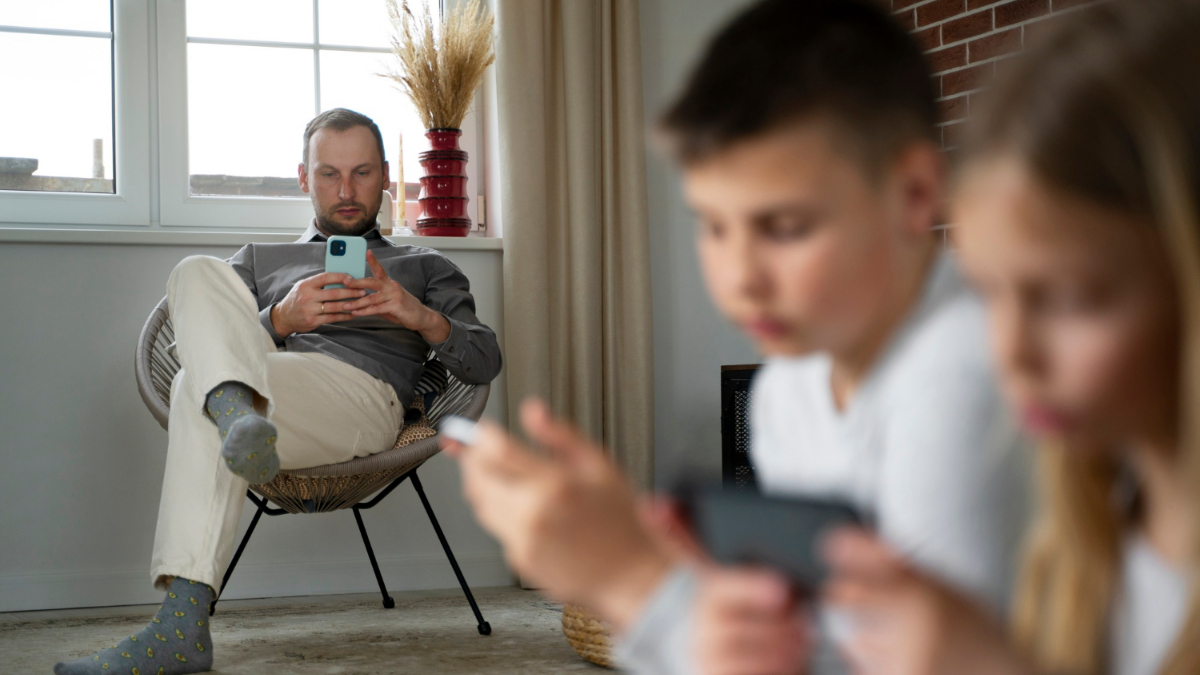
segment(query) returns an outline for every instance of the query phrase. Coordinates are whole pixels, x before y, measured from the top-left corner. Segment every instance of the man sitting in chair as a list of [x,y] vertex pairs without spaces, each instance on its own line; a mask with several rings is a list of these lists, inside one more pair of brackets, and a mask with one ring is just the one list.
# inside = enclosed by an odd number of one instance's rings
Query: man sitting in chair
[[[247,244],[227,262],[205,256],[186,257],[169,276],[167,296],[182,368],[172,384],[168,452],[151,571],[155,586],[168,592],[162,607],[144,630],[95,655],[54,666],[58,675],[166,675],[209,671],[213,656],[207,613],[232,552],[247,486],[271,481],[279,470],[338,463],[392,448],[430,348],[453,375],[468,384],[491,382],[502,366],[495,332],[478,321],[466,276],[434,249],[394,245],[379,234],[376,220],[389,174],[380,131],[370,118],[349,110],[335,109],[319,114],[306,126],[299,184],[312,200],[316,216],[296,244]],[[325,242],[330,235],[364,236],[372,276],[361,280],[324,272]],[[343,284],[345,288],[324,290],[330,284]]]

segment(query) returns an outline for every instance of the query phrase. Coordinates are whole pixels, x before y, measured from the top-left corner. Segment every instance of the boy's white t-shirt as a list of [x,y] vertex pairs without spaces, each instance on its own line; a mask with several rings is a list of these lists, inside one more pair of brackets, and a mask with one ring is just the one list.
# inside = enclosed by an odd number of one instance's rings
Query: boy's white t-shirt
[[[1000,395],[989,360],[983,307],[962,281],[948,253],[936,260],[919,302],[844,411],[837,409],[832,399],[829,358],[825,355],[769,360],[756,376],[751,407],[752,459],[758,484],[765,493],[833,497],[849,500],[875,521],[880,533],[921,567],[1001,610],[1006,606],[1018,550],[1031,508],[1029,459],[1025,444]],[[635,673],[692,674],[690,615],[696,589],[688,571],[680,568],[658,589],[637,621],[617,643],[617,659]],[[824,657],[814,665],[818,673],[835,670]]]
[[941,255],[932,270],[922,298],[844,410],[837,410],[831,391],[831,359],[824,354],[792,359],[770,359],[755,379],[752,409],[752,460],[760,487],[766,493],[832,497],[848,500],[873,519],[880,534],[919,565],[998,608],[1006,605],[1016,558],[1030,510],[1029,457],[1023,438],[1003,401],[989,359],[984,311],[979,300],[964,284],[949,255]]

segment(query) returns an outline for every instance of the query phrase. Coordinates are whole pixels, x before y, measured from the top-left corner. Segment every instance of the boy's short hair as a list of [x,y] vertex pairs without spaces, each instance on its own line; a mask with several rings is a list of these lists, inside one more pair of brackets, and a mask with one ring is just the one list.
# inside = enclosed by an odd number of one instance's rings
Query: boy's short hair
[[936,103],[928,65],[913,37],[887,13],[881,0],[763,0],[737,17],[713,39],[682,93],[661,119],[660,128],[674,157],[685,166],[699,162],[737,142],[793,122],[817,117],[835,123],[874,171],[906,145],[917,140],[935,141]]
[[358,112],[343,108],[333,108],[317,115],[307,124],[303,138],[303,144],[302,162],[306,169],[309,165],[310,143],[312,137],[319,129],[330,128],[340,132],[358,126],[366,127],[372,132],[377,144],[381,165],[386,162],[383,139],[379,128],[372,119]]

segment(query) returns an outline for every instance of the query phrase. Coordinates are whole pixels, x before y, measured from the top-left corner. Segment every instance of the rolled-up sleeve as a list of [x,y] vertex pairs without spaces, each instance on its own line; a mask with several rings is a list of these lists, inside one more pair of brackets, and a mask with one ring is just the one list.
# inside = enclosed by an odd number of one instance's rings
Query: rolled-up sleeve
[[425,289],[425,305],[445,316],[450,326],[449,336],[443,342],[430,345],[439,359],[456,378],[468,384],[481,384],[490,382],[500,373],[502,360],[497,338],[493,330],[480,322],[475,313],[475,305],[467,277],[451,262],[440,257],[430,270]]

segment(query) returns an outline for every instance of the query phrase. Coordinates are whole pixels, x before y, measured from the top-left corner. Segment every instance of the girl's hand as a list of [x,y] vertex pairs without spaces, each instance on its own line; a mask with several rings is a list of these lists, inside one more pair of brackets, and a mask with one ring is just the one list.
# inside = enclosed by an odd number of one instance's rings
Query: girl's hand
[[851,635],[839,645],[858,674],[873,675],[1033,675],[1033,671],[1018,656],[1008,642],[1005,632],[982,607],[950,588],[912,569],[878,538],[858,530],[842,530],[830,536],[823,547],[826,558],[834,574],[824,593],[824,600],[831,608],[849,613],[853,620]]
[[741,567],[737,568],[708,568],[703,575],[694,617],[695,624],[693,658],[703,675],[797,675],[804,672],[811,649],[811,631],[807,621],[801,617],[796,597],[787,580],[775,572],[756,568]]

